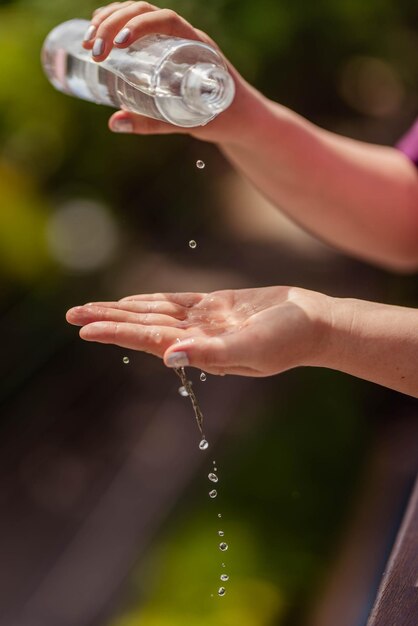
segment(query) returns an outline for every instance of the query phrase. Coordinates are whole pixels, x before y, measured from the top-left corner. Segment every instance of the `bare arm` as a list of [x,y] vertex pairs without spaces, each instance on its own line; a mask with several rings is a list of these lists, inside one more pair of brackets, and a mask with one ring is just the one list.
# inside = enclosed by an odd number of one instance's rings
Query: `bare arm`
[[251,135],[242,142],[221,144],[221,148],[230,161],[269,199],[303,227],[344,251],[359,257],[393,269],[413,270],[418,268],[418,172],[410,160],[397,149],[373,145],[345,138],[318,128],[301,117],[275,103],[254,94],[250,123]]
[[273,375],[298,366],[318,366],[338,370],[418,397],[418,310],[350,299],[339,299],[303,289],[281,286],[253,289],[220,291],[208,294],[197,293],[155,294],[132,296],[116,302],[101,302],[71,309],[66,316],[70,323],[81,326],[80,335],[84,340],[115,344],[123,347],[149,352],[163,359],[168,367],[193,366],[214,374],[234,374],[259,377]]
[[[418,268],[418,173],[413,164],[399,150],[354,141],[323,130],[296,114],[264,97],[247,83],[229,63],[236,85],[236,97],[231,107],[206,126],[193,129],[185,129],[123,111],[114,114],[110,120],[110,127],[113,131],[143,134],[189,133],[200,139],[217,143],[232,164],[280,209],[306,229],[346,252],[393,269],[413,270]],[[114,3],[95,12],[83,46],[91,50],[95,61],[103,61],[114,46],[126,48],[143,35],[156,32],[199,40],[215,45],[206,34],[196,29],[173,11],[159,9],[145,2]]]
[[342,299],[332,298],[332,317],[328,336],[329,342],[316,362],[314,358],[314,364],[318,364],[350,374],[408,394],[418,398],[418,310],[414,309],[351,299]]

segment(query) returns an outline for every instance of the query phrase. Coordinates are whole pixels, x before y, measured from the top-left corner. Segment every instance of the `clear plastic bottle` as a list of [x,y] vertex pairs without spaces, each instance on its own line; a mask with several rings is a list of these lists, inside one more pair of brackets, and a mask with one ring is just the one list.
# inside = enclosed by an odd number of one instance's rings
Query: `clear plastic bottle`
[[235,86],[220,54],[210,46],[201,42],[155,34],[143,37],[126,49],[113,48],[107,59],[100,63],[93,61],[91,52],[82,48],[82,41],[89,24],[86,20],[74,19],[57,26],[46,38],[42,51],[42,63],[47,77],[58,90],[83,99],[120,108],[185,127],[204,125],[229,106],[234,98]]

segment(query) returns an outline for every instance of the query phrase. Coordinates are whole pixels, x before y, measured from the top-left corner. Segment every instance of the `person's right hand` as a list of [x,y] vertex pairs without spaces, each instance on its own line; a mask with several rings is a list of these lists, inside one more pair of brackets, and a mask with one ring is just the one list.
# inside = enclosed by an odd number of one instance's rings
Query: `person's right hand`
[[[161,9],[147,2],[126,1],[112,3],[95,11],[83,43],[84,48],[92,51],[93,60],[100,62],[106,59],[114,46],[121,49],[126,48],[143,36],[155,33],[201,41],[219,50],[215,42],[205,33],[195,28],[179,15],[170,9]],[[231,64],[223,57],[235,82],[236,94],[233,102],[229,108],[206,125],[195,128],[183,128],[126,111],[118,111],[109,120],[109,128],[116,132],[148,134],[188,133],[202,140],[223,143],[232,143],[242,141],[247,131],[251,129],[250,115],[254,112],[254,99],[262,97],[239,74]]]

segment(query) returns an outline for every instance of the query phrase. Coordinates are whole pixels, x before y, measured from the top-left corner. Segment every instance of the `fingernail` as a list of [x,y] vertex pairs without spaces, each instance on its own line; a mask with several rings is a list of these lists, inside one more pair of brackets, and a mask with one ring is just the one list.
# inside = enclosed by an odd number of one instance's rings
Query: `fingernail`
[[131,120],[127,118],[117,118],[111,122],[111,130],[118,133],[132,133],[133,131],[133,124]]
[[118,33],[114,39],[114,43],[118,44],[122,44],[126,42],[130,36],[131,32],[129,28],[124,28]]
[[84,37],[83,41],[86,42],[87,42],[91,41],[94,37],[97,30],[96,26],[92,25],[90,25],[85,34]]
[[97,38],[95,41],[92,52],[93,56],[99,56],[103,53],[104,47],[104,40],[101,38]]
[[189,360],[185,352],[178,351],[170,354],[167,359],[167,366],[171,368],[175,368],[184,367],[189,365]]

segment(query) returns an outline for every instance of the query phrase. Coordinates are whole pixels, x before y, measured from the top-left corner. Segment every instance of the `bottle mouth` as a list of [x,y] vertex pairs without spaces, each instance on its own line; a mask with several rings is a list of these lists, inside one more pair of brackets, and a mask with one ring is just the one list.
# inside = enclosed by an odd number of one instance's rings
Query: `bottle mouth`
[[217,65],[208,63],[199,63],[190,67],[185,74],[182,80],[181,87],[181,95],[187,107],[196,112],[215,116],[230,106],[234,98],[235,92],[235,85],[233,80],[227,70],[222,68]]

